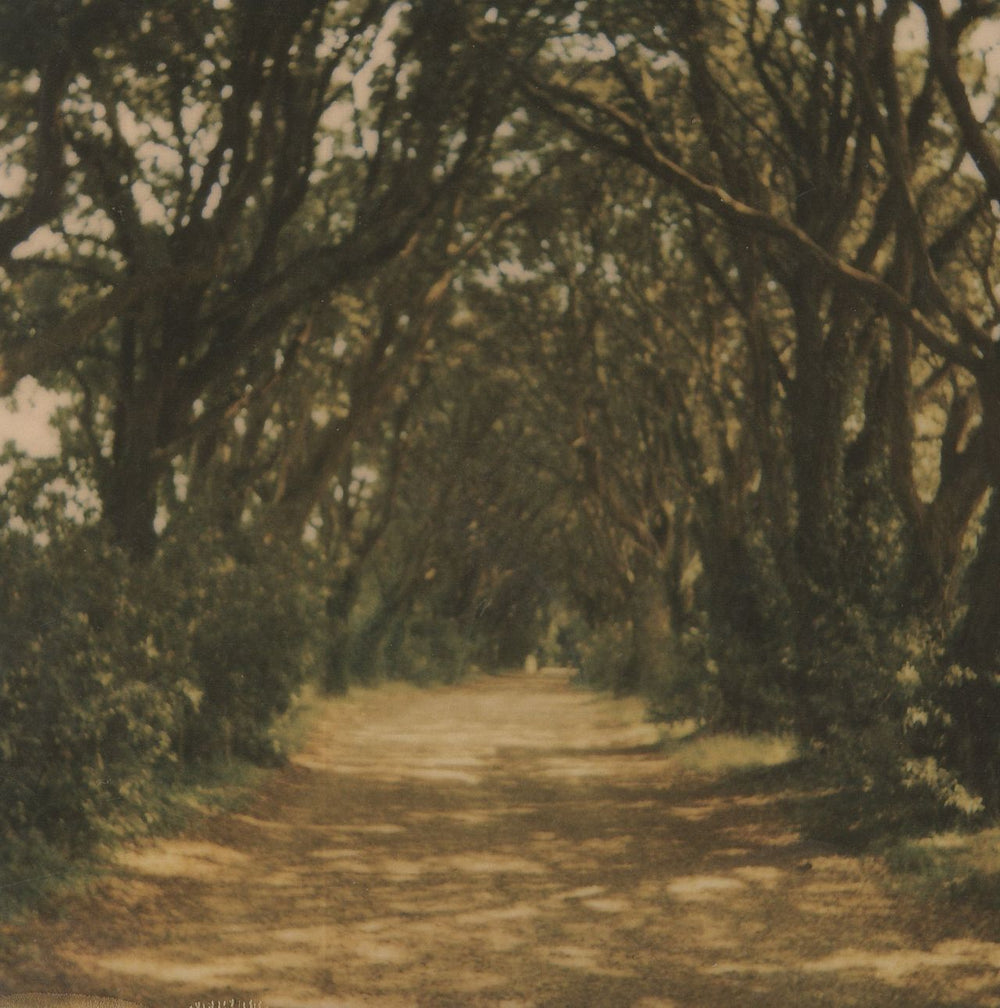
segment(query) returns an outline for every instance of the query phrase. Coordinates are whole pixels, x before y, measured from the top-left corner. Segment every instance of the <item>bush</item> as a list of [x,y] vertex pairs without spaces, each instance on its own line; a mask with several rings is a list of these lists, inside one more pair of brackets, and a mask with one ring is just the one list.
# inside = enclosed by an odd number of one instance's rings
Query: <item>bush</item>
[[578,681],[587,686],[599,689],[613,689],[630,676],[629,664],[634,654],[631,628],[618,622],[609,622],[592,629],[586,636],[576,642],[576,649],[579,656]]
[[476,658],[475,647],[477,642],[460,620],[446,617],[435,617],[419,609],[406,619],[398,621],[384,642],[382,651],[383,673],[386,678],[402,679],[420,685],[457,682],[469,669],[470,665]]
[[248,541],[228,544],[216,534],[195,535],[186,530],[168,541],[150,570],[143,572],[145,597],[158,647],[167,656],[179,679],[183,671],[186,701],[174,745],[183,762],[239,757],[266,763],[282,757],[270,730],[273,719],[286,710],[296,689],[318,669],[323,618],[321,593],[312,586],[308,571],[282,548]]
[[264,764],[280,756],[270,727],[312,667],[315,631],[321,622],[320,595],[281,550],[242,543],[234,550],[213,536],[171,540],[151,564],[137,566],[103,539],[96,528],[64,523],[32,528],[0,532],[0,626],[0,859],[15,876],[37,863],[80,857],[100,842],[145,829],[165,785],[184,767],[236,755]]
[[47,846],[65,855],[75,855],[105,837],[137,827],[157,769],[170,763],[172,736],[182,704],[183,682],[172,681],[150,641],[139,634],[122,556],[80,530],[43,548],[23,534],[9,533],[0,538],[0,562],[5,574],[0,593],[0,621],[5,629],[0,648],[0,833],[6,846]]

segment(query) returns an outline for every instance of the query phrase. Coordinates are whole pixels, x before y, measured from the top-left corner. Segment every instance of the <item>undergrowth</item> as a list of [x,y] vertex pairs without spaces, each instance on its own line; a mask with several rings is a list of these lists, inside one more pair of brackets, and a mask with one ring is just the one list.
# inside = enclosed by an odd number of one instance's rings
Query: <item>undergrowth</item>
[[[220,813],[236,812],[246,807],[279,764],[265,767],[242,758],[222,759],[176,768],[172,775],[158,780],[148,795],[141,815],[86,852],[71,855],[36,837],[5,845],[4,857],[5,871],[0,887],[0,921],[8,921],[35,910],[49,917],[57,917],[68,893],[85,891],[100,878],[118,850],[142,838],[175,836],[200,818]],[[272,724],[269,734],[275,751],[283,757],[302,748],[320,709],[323,700],[313,684],[306,684],[294,697],[287,711]]]
[[924,899],[943,900],[970,911],[995,913],[1000,912],[1000,827],[994,826],[970,832],[949,831],[918,838],[907,838],[886,845],[882,852],[885,862],[893,874],[894,884],[905,891],[912,892]]

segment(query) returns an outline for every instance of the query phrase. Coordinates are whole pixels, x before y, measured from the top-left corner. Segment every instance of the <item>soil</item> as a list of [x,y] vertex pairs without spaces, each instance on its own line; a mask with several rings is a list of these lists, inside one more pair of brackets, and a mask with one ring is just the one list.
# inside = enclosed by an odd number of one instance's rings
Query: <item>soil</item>
[[787,819],[780,792],[734,786],[732,780],[686,769],[660,745],[638,702],[610,699],[573,688],[564,672],[544,670],[424,690],[392,685],[325,702],[307,746],[240,812],[209,816],[183,835],[130,848],[88,893],[69,897],[54,919],[32,918],[0,933],[0,992],[56,991],[113,996],[160,1008],[233,1004],[269,1008],[333,1008],[337,1006],[635,1006],[1000,1006],[1000,946],[982,922],[890,889],[877,859],[859,859],[802,839]]

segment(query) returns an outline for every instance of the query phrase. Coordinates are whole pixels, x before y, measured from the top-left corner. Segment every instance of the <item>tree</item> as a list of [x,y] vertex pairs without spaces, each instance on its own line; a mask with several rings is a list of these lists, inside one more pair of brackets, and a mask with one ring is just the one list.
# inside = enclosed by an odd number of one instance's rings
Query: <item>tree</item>
[[133,556],[151,554],[161,485],[192,438],[283,375],[282,362],[294,356],[312,305],[355,283],[364,283],[405,248],[453,197],[458,183],[488,143],[498,115],[486,65],[463,46],[464,16],[450,3],[403,7],[369,2],[357,15],[343,5],[303,1],[275,8],[246,3],[211,11],[200,4],[160,6],[128,22],[106,20],[79,58],[76,76],[64,75],[62,130],[75,163],[64,186],[66,208],[57,230],[63,252],[20,257],[12,268],[26,285],[48,270],[63,280],[51,303],[22,320],[19,333],[2,348],[6,389],[25,373],[71,381],[80,391],[81,421],[92,443],[92,460],[106,519]]

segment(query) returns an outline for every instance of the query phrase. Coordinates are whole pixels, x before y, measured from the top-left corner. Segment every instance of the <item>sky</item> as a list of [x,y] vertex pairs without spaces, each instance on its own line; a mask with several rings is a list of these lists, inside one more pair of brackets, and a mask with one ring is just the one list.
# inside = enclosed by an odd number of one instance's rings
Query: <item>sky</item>
[[61,394],[41,388],[33,378],[24,378],[18,385],[13,396],[5,400],[0,400],[0,448],[10,440],[21,450],[35,456],[48,456],[56,454],[59,449],[58,434],[48,421],[56,407],[66,400]]

